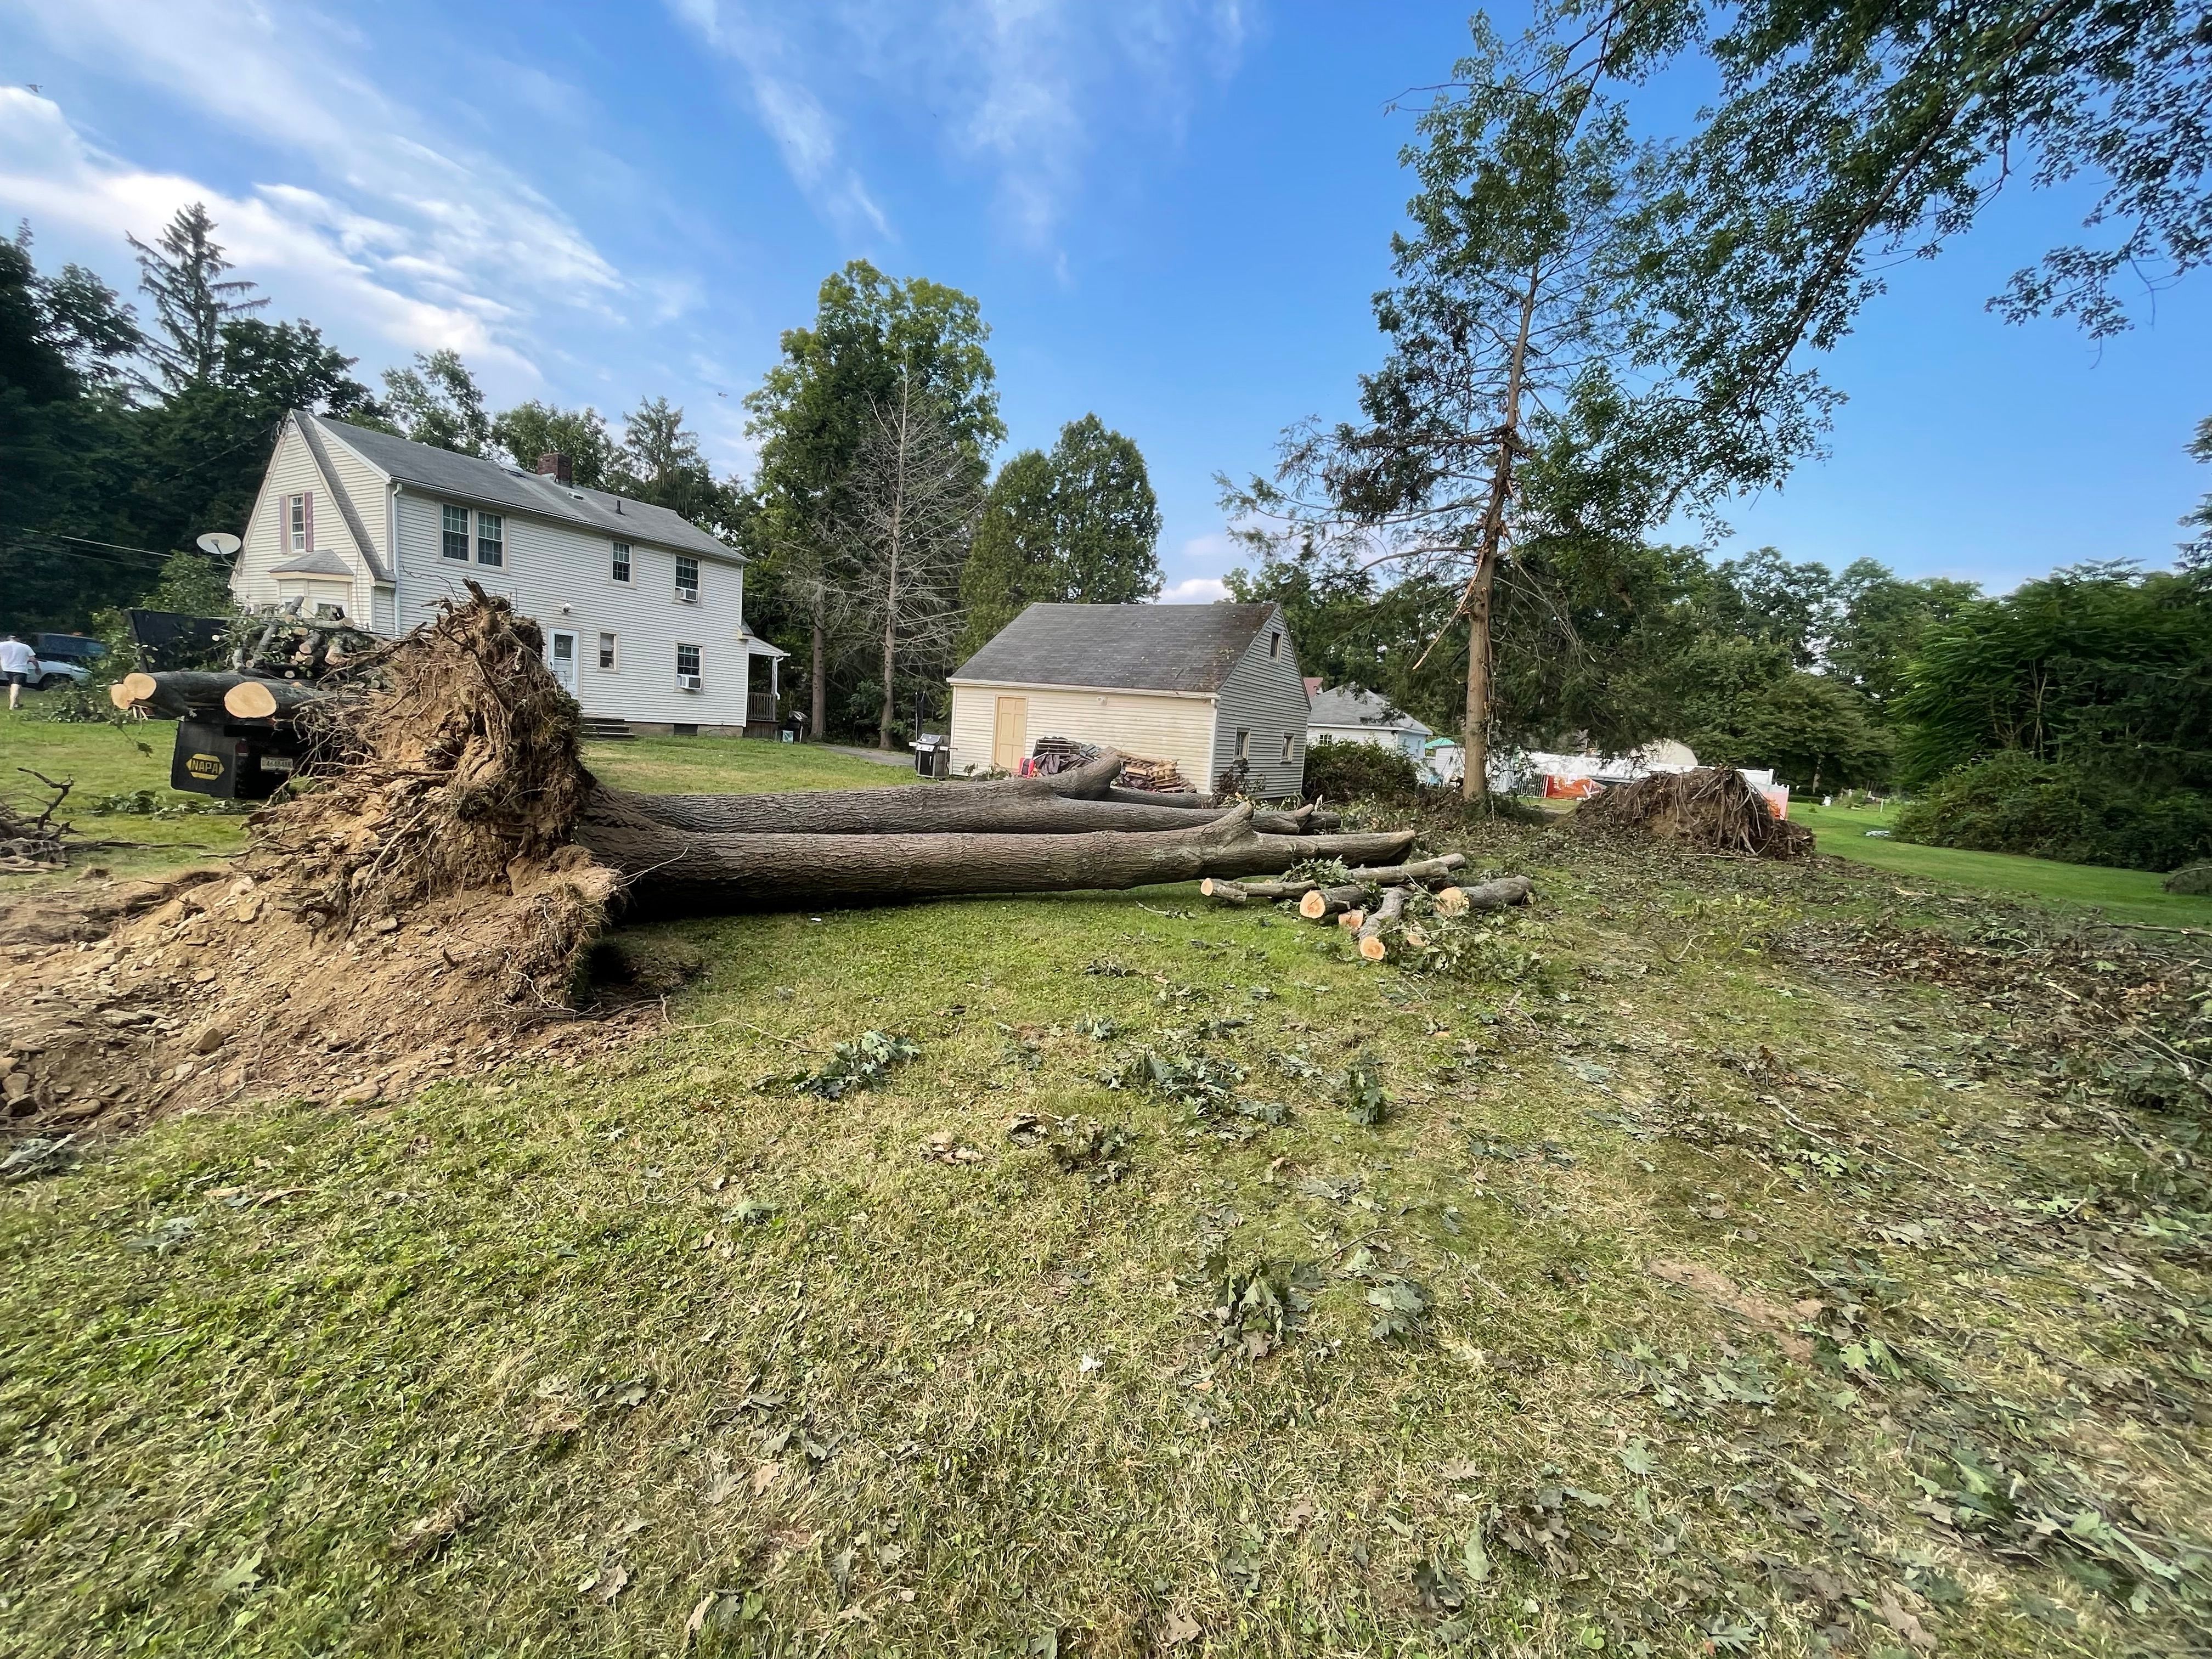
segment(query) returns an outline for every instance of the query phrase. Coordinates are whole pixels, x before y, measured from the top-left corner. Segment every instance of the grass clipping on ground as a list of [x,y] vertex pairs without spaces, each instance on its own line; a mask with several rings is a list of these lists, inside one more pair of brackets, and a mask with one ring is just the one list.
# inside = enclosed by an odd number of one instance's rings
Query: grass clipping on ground
[[577,710],[544,666],[538,628],[481,592],[367,660],[325,740],[336,763],[326,774],[254,816],[246,851],[235,865],[83,896],[44,895],[16,905],[7,928],[15,940],[52,946],[28,975],[29,1020],[12,1042],[34,1121],[74,1127],[108,1110],[221,1098],[265,1088],[366,1094],[450,1060],[458,1050],[501,1047],[536,1016],[564,1011],[580,957],[605,922],[616,878],[566,838],[593,780],[580,763]]
[[1769,858],[1795,858],[1811,854],[1815,840],[1810,830],[1776,817],[1765,799],[1735,767],[1714,767],[1682,773],[1658,773],[1612,789],[1578,807],[1575,820],[1587,830],[1636,830],[1662,839],[1686,842],[1702,848]]

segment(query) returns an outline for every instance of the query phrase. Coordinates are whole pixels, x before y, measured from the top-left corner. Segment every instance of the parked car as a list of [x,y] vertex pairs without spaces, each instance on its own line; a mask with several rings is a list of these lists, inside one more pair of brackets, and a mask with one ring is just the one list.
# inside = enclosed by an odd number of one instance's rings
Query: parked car
[[34,659],[35,675],[31,683],[35,690],[46,690],[67,683],[84,684],[90,679],[90,671],[82,662],[66,658],[40,656]]

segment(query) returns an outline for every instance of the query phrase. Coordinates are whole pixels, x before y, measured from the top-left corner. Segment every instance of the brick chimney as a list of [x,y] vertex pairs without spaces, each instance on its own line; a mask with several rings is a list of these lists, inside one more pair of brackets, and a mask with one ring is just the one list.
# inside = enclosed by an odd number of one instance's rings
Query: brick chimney
[[542,453],[538,459],[536,470],[538,475],[550,477],[562,485],[573,484],[573,465],[571,458],[567,454],[556,452]]

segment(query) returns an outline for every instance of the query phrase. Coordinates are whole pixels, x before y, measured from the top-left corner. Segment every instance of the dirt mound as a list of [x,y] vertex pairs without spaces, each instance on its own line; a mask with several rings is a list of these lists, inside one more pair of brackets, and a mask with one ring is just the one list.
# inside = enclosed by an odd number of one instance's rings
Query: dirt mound
[[1574,815],[1577,828],[1594,832],[1633,831],[1660,839],[1688,843],[1699,849],[1778,859],[1808,856],[1814,848],[1811,830],[1775,817],[1764,797],[1735,768],[1703,768],[1686,773],[1661,773],[1613,788],[1579,806]]
[[357,665],[356,688],[326,737],[336,764],[299,794],[255,814],[247,850],[234,866],[124,888],[51,893],[17,902],[0,929],[13,961],[0,965],[0,996],[13,1006],[0,1076],[0,1110],[17,1130],[263,1093],[363,1099],[458,1063],[483,1066],[567,1011],[580,957],[605,922],[616,878],[566,837],[592,781],[578,760],[579,714],[544,665],[537,628],[482,592]]

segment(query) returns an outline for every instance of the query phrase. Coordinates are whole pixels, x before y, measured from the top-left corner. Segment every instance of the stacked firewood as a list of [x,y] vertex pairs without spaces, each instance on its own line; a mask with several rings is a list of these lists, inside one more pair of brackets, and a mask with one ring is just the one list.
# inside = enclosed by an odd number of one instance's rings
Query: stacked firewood
[[1430,893],[1435,915],[1449,920],[1527,903],[1533,896],[1533,884],[1526,876],[1508,876],[1474,884],[1461,884],[1457,878],[1467,864],[1466,855],[1455,853],[1428,860],[1384,866],[1346,869],[1339,880],[1328,874],[1269,881],[1248,881],[1209,878],[1200,883],[1201,893],[1217,902],[1232,906],[1295,901],[1297,915],[1316,924],[1332,920],[1354,934],[1359,956],[1369,961],[1382,961],[1397,940],[1418,949],[1427,942],[1406,913],[1415,891]]
[[1177,793],[1191,792],[1193,786],[1183,776],[1172,761],[1140,758],[1132,758],[1124,764],[1119,781],[1122,788],[1152,793]]

